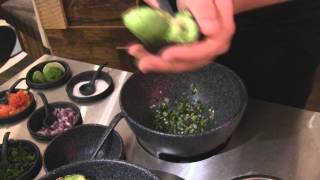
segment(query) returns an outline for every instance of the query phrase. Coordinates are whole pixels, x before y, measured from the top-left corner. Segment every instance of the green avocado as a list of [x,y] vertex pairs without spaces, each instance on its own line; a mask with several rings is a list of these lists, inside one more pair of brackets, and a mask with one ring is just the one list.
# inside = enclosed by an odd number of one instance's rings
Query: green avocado
[[198,25],[192,15],[189,11],[181,11],[176,13],[174,17],[162,10],[149,8],[150,7],[136,7],[130,9],[126,12],[122,16],[124,24],[132,33],[144,43],[153,45],[156,44],[162,44],[163,42],[172,43],[189,43],[197,41],[199,38],[199,29]]
[[169,42],[182,43],[190,43],[198,40],[199,38],[199,29],[198,25],[189,11],[181,11],[176,14],[175,18],[172,19],[170,23],[169,29],[166,36],[166,40]]
[[148,44],[152,44],[163,41],[168,29],[169,29],[169,24],[172,17],[167,13],[164,11],[147,7],[136,7],[130,9],[123,14],[122,18],[125,26],[138,38],[143,42]]
[[35,83],[45,83],[46,81],[46,80],[42,72],[38,71],[35,71],[32,76],[32,82]]

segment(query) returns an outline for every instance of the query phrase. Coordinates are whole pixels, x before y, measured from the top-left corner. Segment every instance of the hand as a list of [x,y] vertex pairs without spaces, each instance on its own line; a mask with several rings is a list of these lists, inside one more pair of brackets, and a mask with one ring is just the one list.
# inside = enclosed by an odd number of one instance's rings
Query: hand
[[[179,9],[188,9],[194,16],[200,28],[201,33],[206,37],[201,41],[189,44],[180,44],[172,46],[169,46],[163,49],[160,54],[153,54],[144,49],[141,44],[134,44],[129,47],[128,53],[137,59],[137,65],[140,70],[145,73],[150,72],[155,72],[176,73],[195,70],[211,63],[214,58],[226,52],[229,48],[232,35],[234,34],[235,28],[233,16],[233,4],[232,0],[178,0],[177,3]],[[153,7],[159,7],[157,0],[144,0]]]

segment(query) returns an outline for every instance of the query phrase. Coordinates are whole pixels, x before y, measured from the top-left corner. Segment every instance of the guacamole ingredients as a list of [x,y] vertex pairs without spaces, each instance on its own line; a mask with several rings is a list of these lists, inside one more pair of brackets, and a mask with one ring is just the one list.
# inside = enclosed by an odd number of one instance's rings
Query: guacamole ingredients
[[70,129],[75,125],[78,118],[78,116],[76,113],[76,111],[71,108],[55,108],[53,112],[53,115],[58,119],[48,128],[42,127],[37,133],[41,135],[48,136],[48,137],[57,135],[66,131]]
[[160,10],[154,9],[147,7],[136,7],[138,8],[133,8],[127,11],[123,16],[123,21],[125,26],[137,37],[143,42],[151,44],[156,43],[163,40],[165,35],[166,34],[169,27],[171,16],[165,12]]
[[64,177],[61,177],[55,180],[90,180],[88,179],[84,176],[80,174],[75,174],[73,175],[68,175]]
[[[164,98],[164,99],[157,103],[151,106],[151,108],[155,115],[155,126],[156,130],[163,132],[172,134],[183,135],[194,134],[203,132],[207,128],[208,122],[214,119],[214,112],[212,108],[208,109],[199,101],[192,101],[186,98],[172,100],[172,103],[168,98]],[[193,86],[191,86],[191,90],[192,94],[195,94],[199,91]]]
[[82,95],[80,92],[80,87],[84,84],[86,84],[90,82],[91,81],[83,81],[76,84],[73,89],[73,95],[79,97],[88,97],[95,96],[102,93],[103,92],[109,87],[109,85],[105,80],[101,79],[97,79],[95,82],[96,87],[96,91],[95,93],[88,96]]
[[186,11],[181,11],[177,13],[174,17],[162,10],[145,7],[136,7],[132,8],[122,15],[124,24],[131,32],[143,42],[150,44],[154,44],[166,42],[171,43],[190,43],[199,40],[199,28],[193,17],[190,12]]
[[37,83],[45,83],[46,81],[46,80],[42,72],[38,71],[35,71],[32,76],[32,82]]
[[41,73],[40,71],[35,71],[32,76],[32,82],[37,83],[48,83],[56,81],[60,79],[64,76],[65,72],[65,69],[62,64],[61,64],[57,62],[53,62],[51,63],[47,63],[44,67]]
[[166,41],[170,42],[183,43],[190,43],[195,41],[199,39],[199,32],[197,23],[195,21],[192,16],[190,12],[186,11],[182,11],[177,13],[174,19],[170,21],[170,25],[166,36]]
[[7,92],[8,102],[7,104],[0,104],[0,118],[2,118],[9,117],[18,113],[22,111],[28,107],[30,103],[30,98],[28,92],[24,90],[18,90],[17,92],[13,93],[11,93]]
[[36,159],[36,155],[35,154],[32,150],[27,147],[26,147],[19,143],[20,144],[9,144],[8,149],[8,161],[9,163],[7,167],[4,167],[0,168],[0,179],[3,180],[12,180],[16,179],[22,175],[31,168],[34,164]]

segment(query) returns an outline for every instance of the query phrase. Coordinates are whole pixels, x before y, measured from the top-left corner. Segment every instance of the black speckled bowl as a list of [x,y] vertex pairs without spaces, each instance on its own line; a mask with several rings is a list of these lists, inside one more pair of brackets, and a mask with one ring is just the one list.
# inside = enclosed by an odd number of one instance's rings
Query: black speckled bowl
[[[102,125],[94,124],[86,124],[74,128],[53,139],[47,147],[44,153],[44,167],[46,171],[50,171],[64,165],[74,163],[80,161],[89,160],[94,151],[96,150],[97,144],[104,132],[108,127]],[[123,142],[120,135],[114,130],[107,141],[98,155],[96,159],[123,159],[124,151]]]
[[[11,124],[16,123],[20,121],[24,120],[24,118],[28,117],[34,110],[36,106],[36,103],[33,94],[30,92],[28,92],[29,98],[30,98],[30,102],[29,106],[25,108],[25,109],[18,113],[8,117],[2,118],[0,118],[0,125],[7,124]],[[23,89],[16,89],[12,92],[17,92],[19,90],[25,90]],[[1,93],[6,93],[8,90],[0,92]]]
[[101,79],[105,81],[108,85],[109,84],[108,88],[106,89],[102,92],[101,93],[94,96],[80,97],[74,95],[73,92],[74,86],[78,83],[84,81],[90,81],[95,71],[85,71],[87,72],[83,72],[73,77],[68,83],[66,87],[66,90],[69,97],[72,100],[79,103],[92,102],[96,101],[101,100],[107,97],[113,92],[114,88],[114,84],[112,79],[110,75],[102,71],[100,72],[98,78],[96,79]]
[[283,180],[281,179],[276,177],[265,175],[245,175],[247,176],[242,176],[233,178],[230,180]]
[[72,174],[81,174],[90,179],[91,180],[160,180],[156,176],[149,171],[139,166],[120,161],[108,160],[97,160],[95,161],[84,161],[64,166],[50,172],[45,176],[39,179],[42,180],[56,180],[57,178]]
[[[39,173],[42,166],[42,159],[39,148],[33,143],[31,141],[23,140],[9,140],[8,142],[8,146],[9,148],[20,144],[24,147],[27,147],[30,151],[34,152],[36,156],[34,165],[15,180],[25,180],[34,179],[38,174]],[[0,145],[0,152],[2,148],[2,145]]]
[[[28,130],[32,137],[38,140],[43,141],[49,141],[53,139],[53,138],[57,136],[44,136],[37,133],[43,126],[42,122],[44,117],[45,117],[45,108],[43,107],[41,107],[34,112],[29,119],[27,125]],[[70,107],[74,110],[76,111],[77,117],[77,121],[75,125],[76,126],[80,125],[83,123],[81,115],[80,110],[75,104],[67,102],[53,102],[55,103],[50,103],[50,107],[51,106],[54,108],[65,108]]]
[[[31,68],[28,72],[26,78],[26,82],[29,87],[33,89],[47,89],[54,88],[60,86],[64,84],[71,78],[72,74],[70,68],[68,64],[62,61],[56,60],[50,60],[52,61],[47,61],[39,64]],[[48,83],[33,83],[32,80],[32,76],[34,72],[38,70],[42,72],[43,69],[46,64],[52,62],[57,62],[64,66],[65,70],[65,73],[63,77],[56,81]]]
[[[141,73],[137,73],[130,77],[123,86],[120,95],[120,104],[122,111],[130,127],[145,150],[157,157],[164,158],[174,157],[191,159],[190,158],[201,156],[215,149],[228,140],[238,125],[241,119],[247,104],[248,99],[246,89],[240,78],[232,71],[228,68],[217,63],[213,63],[203,68],[192,72],[176,74],[167,74],[151,73],[145,74]],[[158,131],[155,127],[155,117],[150,107],[163,98],[167,98],[171,100],[185,98],[191,101],[198,100],[206,107],[214,109],[214,119],[209,121],[205,130],[201,133],[185,135],[178,135]],[[197,89],[197,93],[193,94],[190,88],[192,83]]]

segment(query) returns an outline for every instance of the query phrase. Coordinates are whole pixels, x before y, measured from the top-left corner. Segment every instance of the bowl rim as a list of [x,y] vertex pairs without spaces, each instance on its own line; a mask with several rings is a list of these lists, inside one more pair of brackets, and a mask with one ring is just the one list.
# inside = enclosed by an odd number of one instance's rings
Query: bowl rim
[[[54,60],[50,60],[42,62],[41,62],[35,65],[29,70],[28,71],[26,75],[26,83],[28,86],[29,87],[33,89],[49,89],[60,86],[66,83],[71,78],[72,74],[71,69],[68,63],[64,61],[57,59],[52,59]],[[30,78],[36,70],[40,70],[38,69],[43,66],[43,68],[46,64],[56,62],[61,64],[65,68],[65,72],[63,76],[59,79],[55,81],[51,82],[43,83],[34,83]]]
[[[144,131],[146,131],[156,135],[159,135],[164,137],[179,138],[192,138],[205,136],[222,129],[226,128],[234,123],[237,123],[237,118],[242,116],[247,106],[248,102],[248,93],[243,81],[234,71],[227,67],[218,63],[213,62],[210,66],[216,66],[222,68],[231,75],[232,75],[239,84],[239,88],[240,87],[243,94],[242,100],[241,104],[237,110],[232,116],[230,119],[220,125],[219,126],[208,129],[200,133],[192,134],[178,135],[180,134],[172,134],[159,131],[145,126],[140,123],[132,118],[125,110],[123,106],[122,98],[125,86],[128,81],[142,75],[144,73],[140,72],[134,73],[133,75],[128,78],[126,82],[121,89],[119,98],[119,102],[121,111],[125,114],[126,121],[130,123],[129,124],[133,125]],[[194,72],[198,72],[207,68],[209,67],[206,67],[198,70]]]
[[[33,120],[34,115],[40,112],[40,111],[44,111],[44,106],[41,106],[32,113],[27,122],[27,128],[31,136],[37,140],[42,141],[49,141],[51,140],[59,134],[52,136],[47,136],[41,135],[34,131],[31,126],[31,122],[35,120]],[[73,128],[82,124],[83,124],[83,121],[80,109],[79,108],[77,105],[71,102],[63,101],[59,101],[55,102],[52,102],[48,104],[55,106],[56,105],[66,104],[64,105],[69,105],[75,110],[77,114],[76,115],[78,116],[75,125],[71,128],[69,130]],[[64,133],[63,131],[62,133]]]
[[[26,107],[21,111],[20,112],[7,117],[1,118],[0,119],[0,125],[16,123],[21,121],[23,120],[31,114],[35,110],[36,106],[36,102],[34,96],[32,92],[26,89],[15,88],[15,91],[23,90],[27,92],[28,92],[29,98],[30,101],[28,106]],[[8,89],[6,90],[0,92],[1,93],[7,92],[10,90]]]
[[102,100],[107,97],[111,95],[114,90],[114,82],[111,76],[107,72],[103,71],[101,71],[99,77],[109,84],[108,88],[106,89],[102,92],[94,96],[82,97],[80,97],[73,95],[73,89],[76,84],[82,81],[83,76],[86,76],[91,74],[95,72],[94,70],[89,70],[91,71],[85,71],[77,74],[70,79],[67,84],[65,88],[66,91],[68,96],[71,100],[76,102],[79,103],[93,102],[97,101]]
[[103,160],[93,160],[81,161],[70,164],[65,165],[60,167],[56,169],[51,171],[44,176],[39,178],[41,179],[39,180],[44,180],[42,179],[46,178],[51,175],[57,174],[57,171],[60,171],[60,169],[64,169],[77,166],[83,164],[101,163],[115,163],[126,166],[132,167],[139,170],[144,172],[146,173],[155,180],[160,180],[158,177],[149,170],[145,168],[135,164],[127,162],[128,161],[113,160],[105,159]]
[[[42,163],[42,158],[39,147],[34,143],[32,141],[20,139],[9,139],[8,143],[10,144],[14,144],[15,145],[20,143],[24,146],[26,145],[32,148],[32,151],[35,153],[36,157],[34,162],[32,166],[26,171],[17,178],[17,179],[21,179],[21,180],[25,178],[26,176],[30,175],[34,176],[33,178],[37,176],[39,173],[41,169]],[[0,144],[0,148],[2,148],[2,144]],[[39,168],[39,170],[36,169]],[[31,174],[34,173],[34,175]],[[33,172],[34,171],[36,172]]]
[[[78,129],[84,128],[87,127],[91,128],[92,127],[100,127],[105,128],[109,127],[104,125],[98,124],[81,124],[83,125],[79,125],[69,130],[64,133],[60,134],[52,139],[48,144],[45,149],[43,155],[43,163],[44,161],[43,167],[45,171],[46,172],[50,172],[63,166],[68,165],[68,164],[66,164],[52,170],[48,170],[47,165],[47,159],[48,153],[47,151],[49,147],[52,147],[52,144],[60,138],[62,138],[66,136],[69,136],[69,134]],[[119,139],[120,143],[120,157],[117,158],[121,159],[123,158],[124,150],[124,143],[122,138],[120,134],[114,129],[112,132],[113,133],[116,135],[117,139]],[[69,164],[73,164],[74,163],[69,163]],[[76,162],[80,162],[82,161],[78,161]]]

